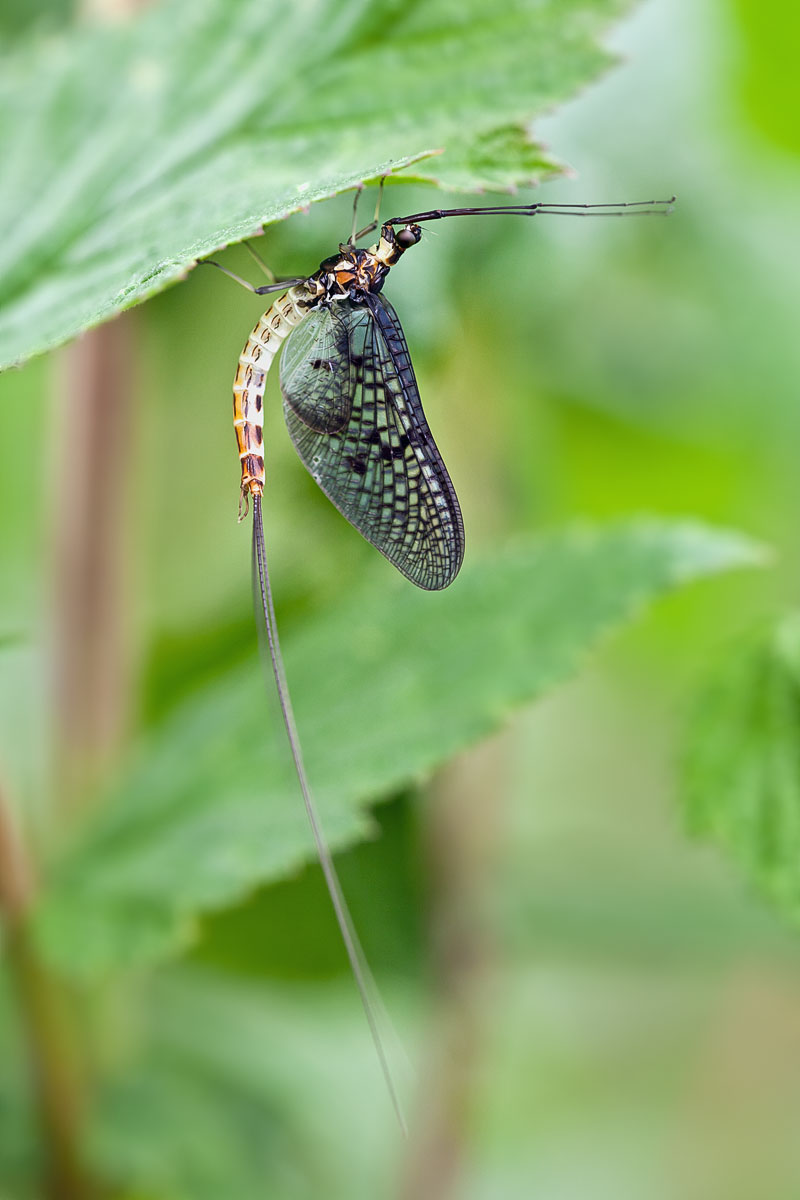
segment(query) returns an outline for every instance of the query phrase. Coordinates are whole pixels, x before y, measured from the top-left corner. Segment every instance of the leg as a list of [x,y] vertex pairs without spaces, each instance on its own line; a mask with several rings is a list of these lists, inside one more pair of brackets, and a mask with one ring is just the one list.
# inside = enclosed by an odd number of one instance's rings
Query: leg
[[267,265],[256,249],[252,246],[249,240],[244,240],[242,244],[254,260],[265,273],[270,282],[277,282],[276,276]]
[[373,219],[371,223],[356,233],[351,239],[351,243],[357,240],[371,232],[378,227],[379,221],[379,216],[383,192],[386,176],[382,176],[379,182],[377,202]]
[[291,277],[266,285],[257,287],[214,260],[208,259],[203,259],[198,261],[197,265],[212,265],[221,271],[232,280],[256,295],[262,295],[283,290],[289,287],[298,285],[306,280],[301,277]]
[[364,183],[357,184],[354,198],[351,234],[348,243],[350,246],[354,245],[356,240],[359,235],[356,233],[357,225],[357,212],[360,196],[364,188]]

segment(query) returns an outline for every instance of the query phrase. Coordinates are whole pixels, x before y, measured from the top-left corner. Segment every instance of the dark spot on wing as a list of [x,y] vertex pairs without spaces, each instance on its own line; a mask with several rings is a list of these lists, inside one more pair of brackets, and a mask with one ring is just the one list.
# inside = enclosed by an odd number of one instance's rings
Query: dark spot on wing
[[383,444],[380,451],[382,459],[387,462],[392,461],[396,461],[404,458],[406,448],[411,444],[409,437],[405,434],[400,434],[397,444],[393,445],[387,444]]

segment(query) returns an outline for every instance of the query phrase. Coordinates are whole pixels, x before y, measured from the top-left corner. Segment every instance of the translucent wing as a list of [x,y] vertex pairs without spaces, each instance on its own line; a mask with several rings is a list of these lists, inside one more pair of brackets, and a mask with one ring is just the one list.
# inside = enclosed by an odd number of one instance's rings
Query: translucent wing
[[349,421],[351,401],[356,384],[356,372],[350,356],[347,324],[333,308],[316,308],[297,326],[288,339],[281,359],[280,380],[285,402],[305,425],[318,432],[332,432],[342,429]]
[[[331,380],[349,378],[343,366],[332,370],[323,402],[318,401],[317,368],[303,368],[301,363],[290,363],[292,391],[288,396],[283,375],[284,411],[289,433],[304,464],[327,496],[354,527],[409,579],[422,588],[436,590],[447,586],[457,575],[464,555],[463,523],[455,491],[425,419],[411,362],[399,322],[391,305],[379,295],[369,293],[362,305],[343,301],[330,316],[333,330],[346,329],[351,388],[349,395],[331,399]],[[310,377],[314,386],[309,397],[298,395],[296,381]],[[333,426],[332,415],[348,413],[340,427]],[[316,423],[304,419],[309,414]]]

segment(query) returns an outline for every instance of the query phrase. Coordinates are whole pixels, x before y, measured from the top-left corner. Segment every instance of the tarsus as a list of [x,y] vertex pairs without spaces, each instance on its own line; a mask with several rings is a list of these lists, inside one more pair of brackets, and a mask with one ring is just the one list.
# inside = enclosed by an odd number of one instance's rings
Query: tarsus
[[255,494],[253,498],[253,562],[258,581],[256,600],[260,601],[280,707],[306,811],[320,863],[336,918],[392,1104],[403,1134],[407,1136],[407,1125],[378,1026],[376,1009],[370,994],[375,988],[349,912],[323,831],[306,772],[281,653],[266,556],[263,527],[261,495]]

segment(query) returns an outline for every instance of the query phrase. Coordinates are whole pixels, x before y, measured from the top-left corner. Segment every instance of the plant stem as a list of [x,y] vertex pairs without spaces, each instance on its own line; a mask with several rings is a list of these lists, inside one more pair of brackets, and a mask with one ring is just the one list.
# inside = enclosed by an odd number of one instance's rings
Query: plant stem
[[[85,335],[67,354],[67,406],[59,526],[56,533],[56,593],[58,600],[55,660],[58,766],[62,807],[70,808],[85,798],[115,747],[122,727],[125,668],[120,599],[122,550],[119,530],[132,393],[131,320],[129,316]],[[84,1102],[63,990],[38,957],[29,922],[33,885],[27,857],[6,799],[0,787],[0,918],[5,928],[7,961],[19,1002],[46,1162],[45,1194],[49,1200],[89,1200],[97,1191],[83,1167],[79,1148]],[[144,6],[144,0],[77,0],[78,9],[106,19],[128,16]]]
[[129,466],[135,347],[132,313],[85,334],[59,358],[62,413],[57,517],[54,523],[55,565],[54,657],[56,713],[56,771],[61,812],[80,813],[118,747],[124,720],[128,687],[124,602],[125,539],[122,533]]
[[498,819],[497,795],[503,771],[502,742],[496,739],[458,758],[440,773],[432,790],[426,831],[427,859],[431,890],[430,950],[436,1008],[429,1052],[425,1056],[426,1070],[420,1086],[421,1107],[400,1194],[403,1200],[446,1200],[457,1195],[469,1141],[476,1072],[484,1040],[487,984],[490,978],[493,953],[491,933],[485,915],[485,896],[491,875]]
[[29,907],[32,885],[31,875],[10,809],[5,799],[4,793],[0,788],[0,910],[4,914],[6,925],[10,927],[21,922]]
[[87,1200],[93,1194],[80,1162],[78,1132],[81,1107],[77,1076],[72,1059],[58,986],[38,959],[30,934],[29,923],[33,884],[28,861],[5,795],[0,787],[0,913],[5,931],[5,946],[9,970],[17,996],[27,1045],[35,1099],[47,1164],[44,1194],[51,1200]]

